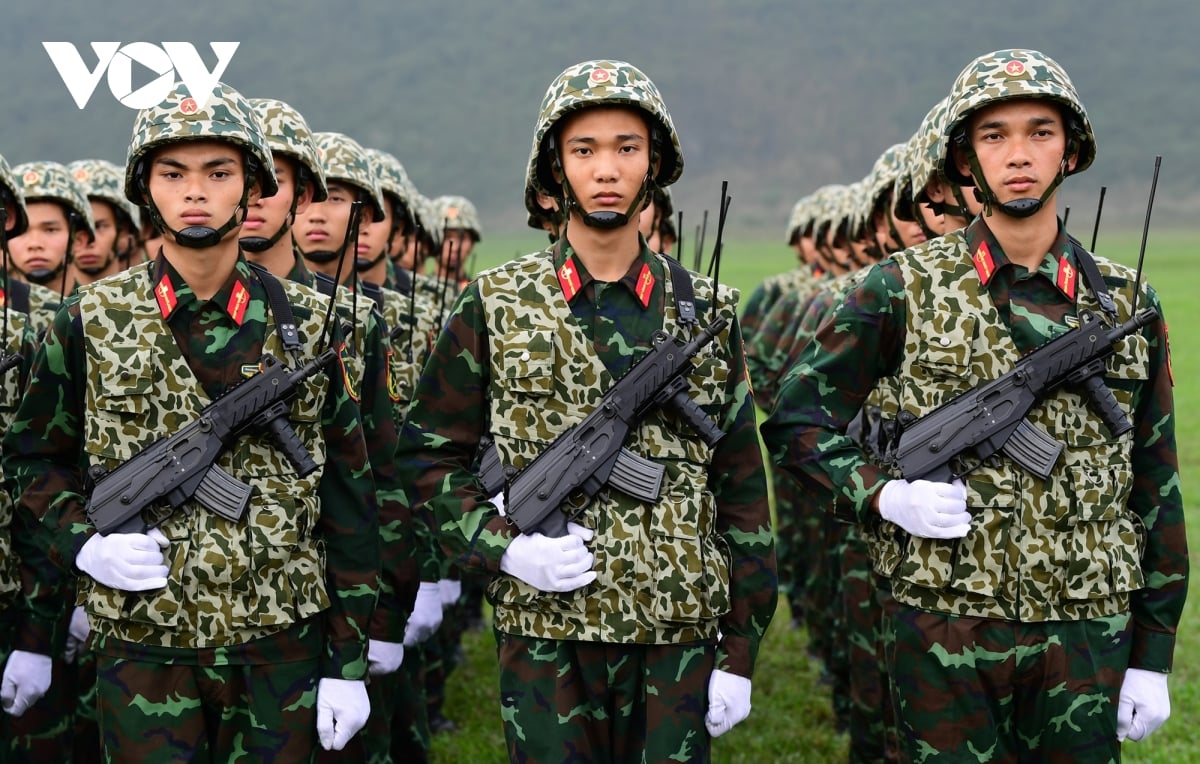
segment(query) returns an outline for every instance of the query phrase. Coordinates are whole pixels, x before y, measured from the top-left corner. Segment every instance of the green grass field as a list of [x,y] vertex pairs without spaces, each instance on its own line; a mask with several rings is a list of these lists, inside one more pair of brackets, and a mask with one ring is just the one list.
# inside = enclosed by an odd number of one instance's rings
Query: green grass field
[[[845,762],[847,739],[834,733],[828,690],[817,683],[817,671],[805,656],[806,634],[788,628],[790,617],[783,603],[765,639],[754,681],[753,711],[749,719],[713,744],[714,761],[743,764]],[[1185,507],[1193,529],[1200,529],[1200,383],[1200,268],[1193,264],[1188,231],[1150,231],[1144,277],[1159,290],[1171,333],[1180,459]],[[434,760],[440,764],[506,762],[498,708],[495,644],[489,629],[480,633],[468,633],[464,640],[466,662],[451,675],[447,687],[446,715],[459,724],[459,731],[435,737]],[[1200,760],[1200,691],[1200,617],[1193,594],[1180,625],[1174,673],[1170,681],[1172,716],[1162,729],[1141,743],[1124,745],[1126,761],[1166,764]],[[721,267],[721,280],[747,292],[765,277],[793,266],[792,251],[775,241],[728,241]],[[479,269],[541,246],[544,239],[532,236],[487,239],[481,244],[475,268]],[[1136,263],[1140,232],[1104,234],[1097,248],[1099,254],[1130,264]],[[692,264],[691,244],[685,241],[684,264]],[[1193,530],[1192,560],[1200,547]]]

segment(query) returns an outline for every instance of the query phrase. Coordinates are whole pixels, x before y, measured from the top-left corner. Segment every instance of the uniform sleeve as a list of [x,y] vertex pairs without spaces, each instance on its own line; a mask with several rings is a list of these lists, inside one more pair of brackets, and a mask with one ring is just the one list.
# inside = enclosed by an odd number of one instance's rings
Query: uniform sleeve
[[[318,490],[322,509],[314,533],[324,541],[326,556],[325,577],[332,606],[323,612],[326,644],[322,662],[322,676],[355,680],[366,677],[368,631],[371,618],[377,603],[381,553],[379,521],[375,490],[367,457],[365,436],[359,406],[347,391],[344,373],[327,373],[329,379],[322,417],[322,428],[328,455]],[[338,329],[334,327],[334,347],[341,345]]]
[[861,285],[850,291],[828,321],[824,322],[802,351],[781,386],[774,409],[762,427],[764,442],[773,461],[809,488],[820,493],[838,492],[853,508],[860,521],[869,521],[877,511],[874,498],[889,477],[867,459],[859,444],[844,433],[880,377],[891,375],[897,369],[904,341],[905,305],[902,282],[896,268],[885,263],[872,269]]
[[74,556],[94,531],[84,514],[84,489],[80,467],[82,460],[81,431],[85,366],[78,306],[72,303],[57,314],[32,360],[27,387],[3,443],[3,472],[15,505],[12,530],[13,548],[19,559],[22,584],[22,624],[17,630],[16,648],[51,655],[55,640],[54,625],[65,604],[62,594],[67,575],[74,570]]
[[397,441],[396,419],[388,392],[387,356],[379,317],[373,312],[366,328],[363,391],[360,403],[368,458],[375,485],[381,537],[381,560],[379,601],[371,622],[370,634],[373,638],[395,642],[402,641],[408,616],[411,612],[419,584],[415,552],[415,539],[411,512],[399,479],[396,461]]
[[406,486],[411,486],[416,504],[424,504],[434,521],[440,543],[448,556],[461,567],[498,573],[500,559],[516,532],[482,493],[474,471],[480,439],[488,432],[489,349],[478,284],[473,282],[458,298],[426,362],[400,440],[402,478]]
[[754,397],[759,406],[769,410],[773,399],[774,387],[770,382],[772,377],[771,370],[771,362],[786,332],[791,319],[795,314],[801,296],[798,291],[794,290],[780,296],[764,316],[759,316],[760,322],[754,335],[745,335],[745,359]]
[[730,551],[730,581],[731,607],[720,623],[721,637],[716,658],[716,668],[748,677],[752,675],[762,638],[774,614],[777,603],[778,583],[774,541],[762,451],[757,431],[753,399],[750,394],[739,324],[735,319],[729,331],[730,371],[727,384],[728,407],[721,429],[726,433],[716,447],[709,469],[709,481],[716,504],[716,528]]
[[[1146,536],[1142,562],[1145,586],[1131,595],[1133,623],[1130,667],[1166,672],[1172,668],[1176,631],[1187,595],[1189,564],[1176,444],[1172,378],[1170,372],[1166,318],[1143,330],[1150,343],[1150,371],[1135,408],[1135,437],[1131,461],[1134,478],[1128,505],[1145,525]],[[1151,289],[1148,304],[1162,315],[1162,306]]]

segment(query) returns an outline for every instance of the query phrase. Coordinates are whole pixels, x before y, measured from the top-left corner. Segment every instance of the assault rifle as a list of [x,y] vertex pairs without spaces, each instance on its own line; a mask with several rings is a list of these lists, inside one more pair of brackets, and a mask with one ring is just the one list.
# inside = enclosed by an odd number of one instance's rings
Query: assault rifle
[[[1028,471],[1046,479],[1064,447],[1025,419],[1039,401],[1063,384],[1080,390],[1115,438],[1133,428],[1103,380],[1106,359],[1113,354],[1113,346],[1122,339],[1160,319],[1155,309],[1147,308],[1136,313],[1129,321],[1112,328],[1090,311],[1081,311],[1079,326],[1050,341],[1021,358],[1012,370],[992,381],[960,395],[918,419],[903,425],[893,458],[905,478],[949,482],[964,475],[1000,451]],[[956,473],[950,462],[958,456],[973,457],[979,461]]]
[[87,519],[104,535],[112,533],[143,533],[163,522],[192,497],[205,507],[232,522],[240,520],[250,500],[252,488],[231,476],[215,464],[221,452],[245,433],[258,430],[269,434],[303,478],[318,467],[288,422],[289,406],[300,384],[336,359],[336,351],[327,348],[322,354],[293,373],[269,353],[261,357],[261,371],[243,380],[203,409],[198,418],[172,435],[163,438],[110,472],[94,466],[88,474],[95,483],[86,507]]
[[693,369],[691,360],[724,329],[728,321],[718,316],[696,339],[685,345],[662,331],[655,332],[653,349],[609,390],[591,414],[558,437],[550,446],[520,471],[508,478],[493,445],[483,451],[478,475],[489,497],[504,488],[507,519],[525,534],[540,533],[556,538],[567,534],[567,522],[584,510],[606,484],[645,501],[658,500],[664,468],[622,447],[631,429],[653,410],[668,406],[712,447],[725,435],[687,395],[688,375]]

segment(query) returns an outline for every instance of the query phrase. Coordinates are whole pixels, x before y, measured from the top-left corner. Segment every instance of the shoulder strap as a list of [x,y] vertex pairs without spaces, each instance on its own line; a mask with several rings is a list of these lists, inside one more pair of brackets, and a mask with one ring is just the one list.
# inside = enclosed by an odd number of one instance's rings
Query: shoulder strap
[[271,312],[275,319],[276,326],[282,343],[286,351],[294,357],[298,356],[301,345],[293,311],[285,293],[283,286],[278,279],[264,267],[256,263],[247,261],[266,291]]
[[690,272],[675,259],[668,256],[661,256],[669,270],[676,307],[680,322],[689,327],[698,323],[696,315],[694,288]]
[[29,285],[25,282],[9,278],[8,285],[11,298],[10,306],[17,312],[30,314],[31,310]]
[[1095,295],[1102,309],[1114,323],[1118,321],[1116,306],[1101,275],[1093,257],[1074,237],[1068,236],[1074,254],[1080,269],[1089,287]]

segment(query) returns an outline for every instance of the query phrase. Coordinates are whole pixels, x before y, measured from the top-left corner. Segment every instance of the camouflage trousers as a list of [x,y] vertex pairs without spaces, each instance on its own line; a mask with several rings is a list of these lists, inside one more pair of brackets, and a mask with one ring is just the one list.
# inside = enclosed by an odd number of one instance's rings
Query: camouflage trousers
[[880,638],[881,606],[876,594],[876,586],[866,545],[855,526],[847,526],[839,560],[840,564],[842,641],[845,646],[848,686],[849,761],[853,764],[881,762],[885,760],[886,726],[885,714],[891,707],[885,701],[889,694],[886,672],[881,662]]
[[563,641],[515,636],[497,632],[501,712],[510,762],[524,764],[624,762],[654,762],[709,763],[711,739],[703,725],[707,706],[707,687],[715,659],[715,644],[641,645]]
[[194,666],[143,662],[97,655],[98,719],[106,762],[311,762],[317,747],[315,702],[319,668],[318,660],[264,665]]
[[806,597],[809,574],[804,522],[796,502],[797,484],[793,478],[778,468],[771,471],[775,514],[776,551],[778,563],[779,592],[787,599],[794,627],[805,623],[806,611]]
[[316,759],[317,764],[332,764],[339,761],[348,764],[420,764],[427,762],[430,743],[424,696],[420,683],[422,675],[419,646],[405,649],[403,664],[398,671],[391,674],[369,677],[367,688],[371,708],[367,723],[359,733],[353,737],[341,751],[318,750]]
[[1117,702],[1131,647],[1129,614],[1081,621],[1025,623],[951,616],[900,605],[891,623],[894,634],[888,661],[895,686],[899,732],[905,752],[914,764],[929,762],[1115,762],[1121,759],[1116,733]]

